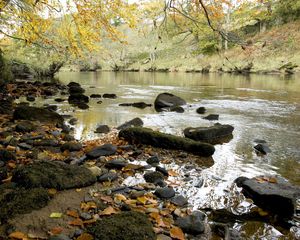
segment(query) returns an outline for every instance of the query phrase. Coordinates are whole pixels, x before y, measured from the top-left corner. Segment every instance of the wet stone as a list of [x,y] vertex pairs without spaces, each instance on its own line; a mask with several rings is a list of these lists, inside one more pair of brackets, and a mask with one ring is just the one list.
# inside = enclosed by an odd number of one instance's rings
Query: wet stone
[[27,95],[26,100],[30,102],[34,102],[35,101],[35,97],[33,96],[28,96]]
[[110,128],[106,125],[100,125],[96,128],[95,133],[106,133],[110,132]]
[[105,165],[106,168],[111,169],[121,169],[126,166],[127,166],[128,163],[123,159],[113,159],[115,160],[108,161]]
[[83,212],[81,213],[80,214],[80,218],[84,220],[88,220],[92,219],[92,215],[88,213],[84,212]]
[[115,99],[118,97],[116,96],[118,95],[114,94],[105,93],[104,95],[103,93],[103,98]]
[[18,146],[19,147],[22,149],[27,150],[29,150],[33,148],[33,146],[26,143],[19,143]]
[[35,125],[29,121],[23,121],[19,123],[16,126],[15,130],[18,132],[30,132],[36,129]]
[[186,198],[181,195],[178,195],[176,196],[171,199],[171,203],[173,203],[175,205],[182,207],[188,204],[188,202]]
[[71,152],[76,151],[80,151],[82,148],[82,144],[77,142],[66,142],[68,143],[63,144],[60,149],[61,149],[62,152],[66,150],[70,151]]
[[185,233],[196,235],[203,233],[205,230],[205,226],[204,221],[206,217],[205,214],[199,211],[194,211],[191,215],[184,217],[180,217],[176,220],[175,224],[180,227],[183,231]]
[[168,177],[169,175],[168,171],[164,168],[159,166],[157,166],[156,169],[156,171],[161,173],[165,176]]
[[152,171],[145,173],[144,176],[145,181],[151,183],[157,184],[159,182],[164,180],[164,177],[162,173],[158,172],[155,172]]
[[153,193],[158,197],[164,199],[168,199],[173,197],[175,196],[175,192],[173,188],[171,187],[165,187],[161,188],[155,189],[157,190]]
[[117,147],[111,144],[104,144],[104,145],[97,147],[96,147],[90,151],[86,153],[86,156],[90,159],[95,159],[101,156],[105,156],[114,155],[116,153],[117,149]]
[[154,166],[159,164],[160,161],[158,157],[157,156],[153,156],[149,158],[149,160],[148,158],[146,162],[150,165],[154,165]]
[[4,149],[0,150],[0,161],[6,162],[10,160],[14,160],[16,159],[16,155],[14,153]]
[[266,144],[262,144],[260,143],[255,146],[254,147],[255,150],[260,153],[265,155],[266,154],[271,152],[271,150]]
[[105,173],[100,176],[97,178],[99,182],[112,181],[116,180],[118,177],[117,173],[109,172],[107,173]]
[[207,116],[202,118],[204,119],[213,121],[214,120],[219,120],[219,115],[217,114],[210,114]]
[[196,112],[199,114],[204,114],[206,112],[206,108],[204,107],[201,107],[197,108]]
[[70,126],[71,125],[75,125],[77,122],[78,121],[77,118],[71,118],[69,121]]

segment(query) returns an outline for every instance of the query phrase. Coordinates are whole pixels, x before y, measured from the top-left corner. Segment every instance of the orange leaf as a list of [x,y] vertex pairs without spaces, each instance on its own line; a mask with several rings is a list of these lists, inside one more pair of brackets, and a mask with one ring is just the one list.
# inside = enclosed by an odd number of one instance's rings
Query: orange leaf
[[74,220],[70,222],[69,221],[69,225],[75,226],[79,226],[83,227],[83,221],[80,219],[78,218]]
[[173,170],[169,170],[168,172],[169,176],[178,176],[179,174]]
[[79,215],[77,211],[71,210],[67,210],[67,215],[75,218],[79,218]]
[[113,201],[113,199],[109,196],[101,196],[100,199],[108,203],[112,203]]
[[101,212],[100,215],[111,215],[116,213],[119,211],[117,211],[112,207],[110,206],[108,207]]
[[56,227],[50,230],[50,232],[51,235],[56,235],[60,234],[63,230],[64,229],[60,227]]
[[22,239],[20,240],[25,239],[26,239],[26,235],[24,233],[20,232],[14,232],[10,234],[9,237],[15,239]]
[[173,226],[170,231],[170,236],[175,239],[184,240],[185,238],[183,231],[178,227]]

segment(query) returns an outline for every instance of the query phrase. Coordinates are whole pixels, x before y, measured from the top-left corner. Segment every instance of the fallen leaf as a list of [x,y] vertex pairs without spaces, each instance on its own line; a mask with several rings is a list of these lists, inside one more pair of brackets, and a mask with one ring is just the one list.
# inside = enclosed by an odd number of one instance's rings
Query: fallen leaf
[[63,214],[58,212],[54,212],[50,214],[50,218],[61,218]]
[[179,174],[173,170],[168,170],[169,177],[170,176],[178,176]]
[[277,179],[273,177],[270,177],[268,181],[271,183],[277,183]]
[[84,233],[80,235],[76,240],[92,240],[95,238],[93,236],[87,233]]
[[75,218],[79,218],[79,215],[77,211],[71,210],[67,210],[67,215]]
[[84,225],[82,220],[78,218],[74,220],[69,222],[68,224],[72,226],[79,226],[83,227],[83,225]]
[[54,227],[56,228],[53,228],[49,231],[50,235],[57,235],[61,233],[62,233],[63,229],[64,228],[58,227]]
[[108,203],[112,203],[113,201],[113,199],[109,196],[101,196],[100,199]]
[[112,207],[110,206],[108,207],[101,212],[100,215],[111,215],[116,213],[119,211],[117,211]]
[[57,190],[53,188],[49,189],[48,188],[48,193],[51,195],[55,195],[57,192]]
[[122,202],[122,201],[126,201],[127,199],[124,195],[120,194],[115,194],[114,198],[115,200],[116,202],[116,200]]
[[14,232],[10,234],[9,237],[9,238],[18,239],[22,239],[20,240],[27,239],[25,234],[21,232]]
[[170,231],[170,236],[175,239],[184,240],[185,238],[183,231],[178,227],[173,226]]
[[139,202],[143,204],[144,205],[148,202],[148,198],[145,196],[140,196],[142,197],[138,197],[137,200]]
[[81,209],[84,211],[89,211],[91,209],[96,209],[97,207],[96,203],[94,202],[88,202],[86,203],[82,202],[81,205]]

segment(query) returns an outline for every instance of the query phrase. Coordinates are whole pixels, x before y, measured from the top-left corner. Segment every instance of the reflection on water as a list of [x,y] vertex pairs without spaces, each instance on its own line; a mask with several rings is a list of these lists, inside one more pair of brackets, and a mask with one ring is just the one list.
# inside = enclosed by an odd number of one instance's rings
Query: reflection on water
[[[214,123],[203,119],[195,110],[200,106],[207,107],[207,114],[220,114],[219,122],[223,124],[229,124],[235,127],[233,140],[228,143],[216,146],[216,151],[213,157],[215,162],[214,166],[203,171],[191,170],[191,180],[181,185],[177,190],[182,192],[196,208],[205,207],[221,208],[226,207],[232,207],[235,196],[228,196],[229,191],[234,195],[235,191],[232,187],[232,182],[241,175],[251,177],[263,174],[275,174],[283,177],[295,184],[300,185],[300,76],[291,77],[258,75],[244,76],[210,74],[206,75],[187,73],[124,73],[100,72],[98,73],[59,73],[59,80],[66,84],[71,81],[80,82],[85,89],[87,95],[95,93],[117,93],[118,99],[102,99],[103,104],[97,104],[97,100],[91,98],[89,110],[76,110],[65,103],[60,104],[60,110],[65,113],[71,113],[79,120],[76,129],[76,136],[83,139],[94,138],[99,136],[93,133],[98,124],[107,124],[111,126],[117,126],[135,117],[141,117],[146,126],[166,132],[181,135],[184,128],[189,127],[210,126]],[[184,98],[188,103],[183,114],[166,112],[157,114],[153,108],[147,108],[143,110],[130,107],[119,107],[119,103],[143,101],[147,103],[153,103],[156,96],[162,92],[170,92]],[[272,152],[265,157],[257,156],[253,149],[255,139],[267,140]],[[269,236],[277,237],[276,229],[265,226],[256,231],[252,236]],[[173,165],[180,171],[185,172],[184,166]],[[248,208],[244,201],[236,209]],[[194,186],[203,179],[203,185],[200,189]],[[236,226],[242,231],[249,232],[252,227],[242,230],[243,226]]]

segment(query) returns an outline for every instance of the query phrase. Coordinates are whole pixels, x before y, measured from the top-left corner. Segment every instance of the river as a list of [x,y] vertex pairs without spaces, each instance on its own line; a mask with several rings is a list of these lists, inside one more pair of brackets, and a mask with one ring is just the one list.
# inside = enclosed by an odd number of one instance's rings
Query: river
[[[58,104],[62,113],[72,113],[78,120],[75,130],[76,139],[91,139],[99,137],[94,132],[98,124],[106,124],[112,127],[117,126],[136,117],[140,117],[144,122],[144,126],[182,136],[182,130],[187,127],[210,126],[216,122],[202,119],[203,116],[196,113],[196,109],[200,106],[204,106],[207,110],[207,114],[220,114],[218,123],[234,125],[233,139],[228,143],[216,146],[216,151],[213,157],[215,164],[211,167],[200,172],[196,170],[191,174],[193,180],[182,185],[178,190],[188,197],[190,202],[196,208],[208,207],[217,208],[230,207],[229,200],[231,196],[227,192],[233,192],[232,183],[239,176],[252,177],[265,174],[280,176],[294,184],[300,185],[300,76],[256,75],[243,76],[241,75],[182,73],[151,73],[137,72],[133,73],[125,72],[94,72],[87,73],[63,72],[58,75],[59,80],[66,84],[71,81],[79,82],[86,90],[86,95],[94,94],[113,93],[117,95],[117,99],[101,99],[103,104],[97,104],[97,99],[91,99],[88,110],[73,110],[69,105],[64,103]],[[152,108],[139,109],[131,107],[120,107],[119,103],[125,103],[142,101],[153,104],[156,96],[163,92],[169,92],[184,98],[188,103],[183,114],[171,112],[158,113]],[[247,234],[263,239],[277,239],[282,235],[276,229],[266,225],[262,225],[254,231],[252,225],[242,231],[251,231]],[[255,139],[266,140],[272,152],[265,156],[258,156],[253,149]],[[242,212],[249,207],[250,203],[244,201],[234,210]],[[194,188],[194,183],[200,179],[204,181],[203,188]],[[173,165],[180,170],[180,166]],[[52,103],[50,98],[47,102]]]

